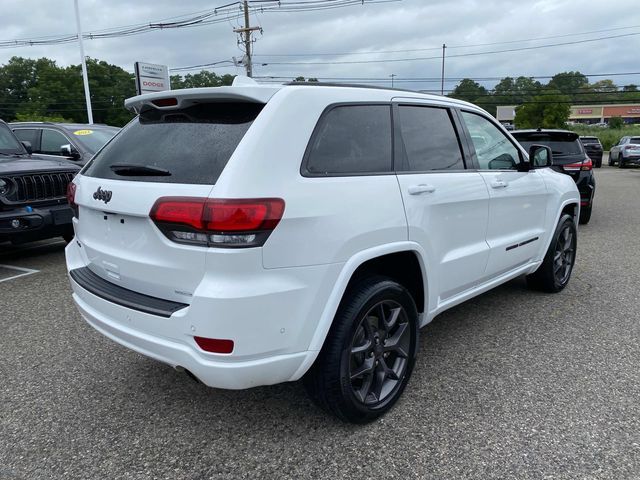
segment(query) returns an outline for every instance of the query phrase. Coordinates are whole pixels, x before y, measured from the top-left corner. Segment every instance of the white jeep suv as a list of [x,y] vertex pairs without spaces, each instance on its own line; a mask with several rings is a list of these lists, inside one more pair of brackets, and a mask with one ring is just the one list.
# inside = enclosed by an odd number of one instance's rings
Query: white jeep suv
[[416,356],[419,330],[440,312],[518,276],[526,275],[531,285],[550,292],[560,291],[569,281],[576,254],[576,227],[580,198],[573,179],[550,170],[551,153],[547,147],[533,146],[528,155],[488,113],[469,103],[412,92],[352,86],[316,85],[259,86],[244,78],[230,87],[189,89],[136,96],[124,104],[139,115],[94,157],[69,186],[68,198],[75,211],[75,238],[65,250],[74,300],[86,321],[101,333],[124,346],[172,366],[215,388],[240,389],[302,379],[313,400],[345,421],[367,422],[391,409],[408,382]]

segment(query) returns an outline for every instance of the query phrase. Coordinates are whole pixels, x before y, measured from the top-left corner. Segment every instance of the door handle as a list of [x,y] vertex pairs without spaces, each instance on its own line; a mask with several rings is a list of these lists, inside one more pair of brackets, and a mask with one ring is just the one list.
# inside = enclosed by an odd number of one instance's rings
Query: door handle
[[490,183],[491,187],[495,189],[504,188],[505,188],[508,186],[508,182],[500,180],[497,180]]
[[426,193],[431,193],[435,192],[436,188],[435,186],[431,185],[423,184],[418,185],[408,186],[408,193],[411,195],[418,195]]

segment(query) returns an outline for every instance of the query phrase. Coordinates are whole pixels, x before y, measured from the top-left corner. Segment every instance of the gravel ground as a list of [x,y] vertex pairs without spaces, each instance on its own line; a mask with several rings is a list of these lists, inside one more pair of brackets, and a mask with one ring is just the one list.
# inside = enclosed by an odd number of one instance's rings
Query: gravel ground
[[519,279],[444,313],[422,331],[420,355],[410,385],[396,408],[380,421],[366,426],[345,425],[320,412],[307,400],[300,382],[236,392],[208,389],[165,366],[116,345],[84,324],[71,301],[60,243],[28,249],[4,248],[0,263],[40,270],[36,273],[0,284],[0,480],[73,478],[78,479],[334,478],[521,479],[640,479],[640,255],[640,171],[604,167],[597,171],[598,189],[592,222],[579,230],[579,260],[569,287],[559,295],[531,293]]

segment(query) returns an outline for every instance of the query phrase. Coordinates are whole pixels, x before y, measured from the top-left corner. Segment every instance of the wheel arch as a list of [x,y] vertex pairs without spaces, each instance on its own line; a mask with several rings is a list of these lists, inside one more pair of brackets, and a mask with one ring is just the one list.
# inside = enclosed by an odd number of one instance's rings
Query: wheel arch
[[[426,256],[422,248],[415,242],[399,242],[365,250],[358,253],[350,258],[344,265],[328,299],[308,348],[309,354],[306,360],[290,380],[298,380],[311,367],[323,345],[330,329],[339,305],[351,283],[366,274],[381,274],[395,279],[409,290],[414,298],[419,313],[428,312],[428,288],[429,282],[425,260]],[[411,285],[405,285],[406,278],[420,273],[420,281],[409,282]],[[403,272],[402,267],[410,266],[407,272]]]

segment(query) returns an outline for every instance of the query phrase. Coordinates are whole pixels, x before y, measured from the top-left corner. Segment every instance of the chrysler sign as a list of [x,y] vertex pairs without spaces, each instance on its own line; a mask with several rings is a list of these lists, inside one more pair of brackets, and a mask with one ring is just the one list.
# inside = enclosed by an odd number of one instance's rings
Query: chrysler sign
[[169,74],[167,66],[140,62],[136,62],[135,64],[136,86],[138,94],[142,94],[163,91],[171,89],[170,84]]

